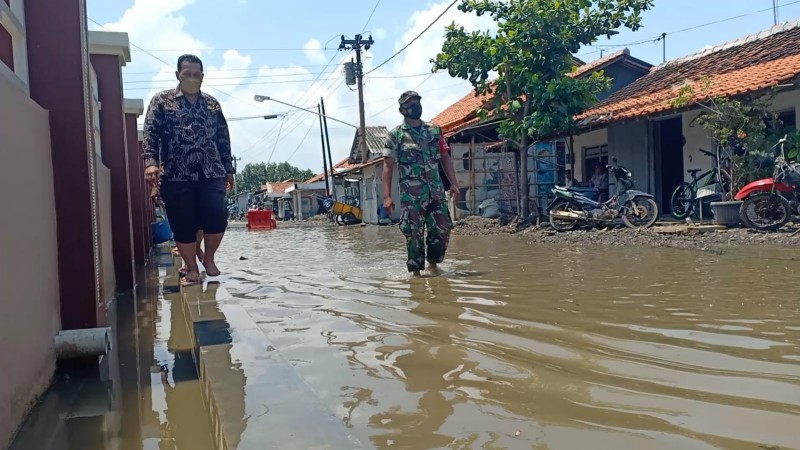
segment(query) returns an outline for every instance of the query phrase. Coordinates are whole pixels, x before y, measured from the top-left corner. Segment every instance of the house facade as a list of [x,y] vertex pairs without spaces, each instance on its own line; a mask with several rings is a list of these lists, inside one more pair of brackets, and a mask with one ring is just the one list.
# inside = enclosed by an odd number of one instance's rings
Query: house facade
[[[441,127],[450,144],[460,191],[451,211],[454,218],[482,214],[484,210],[481,205],[490,201],[496,204],[502,213],[515,214],[519,211],[521,194],[520,158],[518,152],[498,135],[497,122],[492,120],[482,122],[476,112],[491,100],[491,95],[478,95],[473,91],[434,117],[431,121]],[[538,211],[545,207],[553,185],[564,182],[566,170],[578,161],[569,149],[570,139],[558,139],[553,141],[534,143],[527,149],[528,169],[526,176],[530,211]],[[583,77],[599,71],[612,80],[610,91],[601,94],[601,98],[611,95],[648,73],[652,65],[630,55],[629,49],[624,49],[578,67],[568,76]],[[606,152],[596,155],[597,164],[607,161]],[[595,151],[587,148],[588,164],[595,162],[591,158]]]
[[[713,161],[699,150],[712,151],[716,149],[709,133],[695,123],[702,110],[698,104],[712,96],[737,96],[775,92],[771,107],[786,127],[797,130],[797,117],[800,98],[797,83],[800,72],[800,21],[777,26],[769,30],[708,49],[702,52],[667,62],[653,69],[647,74],[612,94],[578,117],[583,132],[574,137],[575,173],[579,180],[591,175],[592,163],[613,157],[632,171],[638,188],[654,193],[663,213],[670,213],[670,195],[679,183],[693,180],[688,169],[710,169]],[[679,108],[674,106],[680,90],[690,85],[694,96],[686,107]]]
[[[129,151],[136,151],[138,137],[128,124],[142,113],[122,97],[121,67],[131,60],[126,34],[88,32],[84,1],[0,0],[0,187],[6,193],[19,193],[24,197],[12,203],[9,214],[0,215],[0,281],[5,287],[5,301],[0,304],[0,365],[5,369],[0,391],[0,447],[5,448],[36,399],[50,386],[56,365],[54,337],[61,330],[105,327],[116,309],[116,289],[129,289],[134,284],[136,265],[143,263],[150,222],[145,223],[144,185],[131,180],[144,180],[141,165],[129,166]],[[84,362],[100,371],[110,355]],[[108,372],[104,381],[119,382]]]

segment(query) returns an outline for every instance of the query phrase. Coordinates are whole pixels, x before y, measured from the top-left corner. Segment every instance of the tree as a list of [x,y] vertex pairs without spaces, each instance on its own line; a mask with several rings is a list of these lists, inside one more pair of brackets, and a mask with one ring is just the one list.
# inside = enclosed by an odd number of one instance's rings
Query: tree
[[286,162],[281,163],[252,163],[245,165],[236,178],[236,192],[250,192],[259,190],[264,183],[273,182],[280,182],[289,179],[293,179],[299,182],[307,180],[316,174],[308,169],[302,170]]
[[[596,95],[610,88],[610,80],[599,73],[577,79],[567,75],[575,69],[576,61],[573,55],[583,46],[590,45],[601,36],[612,37],[621,26],[636,31],[641,25],[641,12],[650,8],[654,0],[462,0],[459,10],[480,15],[489,14],[496,24],[497,30],[468,32],[454,23],[447,27],[442,51],[432,60],[435,70],[447,70],[450,75],[470,81],[479,95],[487,95],[490,100],[478,113],[483,120],[489,118],[501,120],[498,126],[499,134],[520,148],[522,172],[527,180],[527,156],[528,138],[538,141],[558,133],[574,132],[577,125],[573,117],[584,111],[596,101]],[[524,181],[521,190],[523,216],[528,216],[528,185]],[[490,81],[490,75],[495,73],[497,77]]]

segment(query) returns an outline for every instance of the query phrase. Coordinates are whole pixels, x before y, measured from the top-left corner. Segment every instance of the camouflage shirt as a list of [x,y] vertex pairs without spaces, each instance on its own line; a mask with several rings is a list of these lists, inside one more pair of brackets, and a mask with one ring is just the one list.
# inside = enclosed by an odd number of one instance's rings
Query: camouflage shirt
[[154,95],[150,103],[145,117],[144,126],[143,155],[145,166],[163,165],[162,181],[196,181],[202,178],[224,178],[229,173],[233,173],[231,149],[228,127],[219,103],[215,98],[202,92],[194,103],[188,102],[180,88],[163,91]]
[[389,132],[383,156],[393,158],[396,162],[398,167],[401,202],[436,200],[443,200],[445,196],[444,188],[439,170],[439,162],[441,158],[440,145],[441,129],[437,126],[424,123],[419,127],[413,127],[404,123]]

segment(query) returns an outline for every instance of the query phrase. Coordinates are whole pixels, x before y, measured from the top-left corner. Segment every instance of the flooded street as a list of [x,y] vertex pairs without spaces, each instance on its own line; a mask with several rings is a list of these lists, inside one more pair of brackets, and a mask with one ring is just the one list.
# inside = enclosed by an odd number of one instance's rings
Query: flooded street
[[725,449],[800,448],[800,283],[796,280],[800,265],[788,251],[743,248],[722,255],[682,250],[635,248],[575,248],[531,246],[516,238],[454,236],[442,277],[410,279],[405,270],[402,238],[396,227],[285,228],[272,232],[229,231],[219,257],[223,283],[328,406],[362,441],[377,448],[428,449],[576,449],[580,448]]

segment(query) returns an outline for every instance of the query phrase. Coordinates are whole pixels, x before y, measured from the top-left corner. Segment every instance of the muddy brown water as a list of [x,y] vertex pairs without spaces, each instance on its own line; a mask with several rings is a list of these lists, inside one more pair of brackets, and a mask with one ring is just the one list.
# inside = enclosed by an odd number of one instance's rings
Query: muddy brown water
[[381,449],[570,449],[591,448],[706,449],[800,448],[800,263],[790,260],[797,251],[762,248],[741,248],[718,254],[673,249],[530,246],[514,238],[454,236],[442,276],[411,279],[405,270],[402,238],[395,227],[287,228],[267,232],[229,231],[218,259],[225,284],[322,400],[363,442]]

